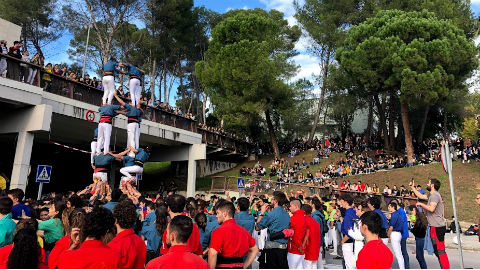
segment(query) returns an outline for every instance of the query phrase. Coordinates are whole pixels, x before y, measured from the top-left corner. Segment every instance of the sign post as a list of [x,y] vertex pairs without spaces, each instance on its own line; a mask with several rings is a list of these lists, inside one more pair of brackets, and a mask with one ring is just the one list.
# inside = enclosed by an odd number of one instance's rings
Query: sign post
[[36,178],[36,182],[40,183],[37,198],[37,200],[40,200],[41,198],[43,188],[43,184],[45,183],[49,183],[50,181],[52,169],[52,166],[50,165],[38,165],[37,168]]
[[245,189],[245,179],[241,178],[237,178],[237,188],[239,191],[239,196],[243,195],[242,194],[242,190]]
[[456,234],[458,242],[458,247],[461,260],[461,268],[464,269],[464,263],[461,238],[459,222],[457,212],[456,204],[454,187],[453,183],[452,166],[452,160],[451,155],[449,150],[448,141],[446,141],[442,147],[441,150],[441,158],[443,166],[449,177],[449,182],[451,193],[453,210],[454,212],[455,224],[456,230]]

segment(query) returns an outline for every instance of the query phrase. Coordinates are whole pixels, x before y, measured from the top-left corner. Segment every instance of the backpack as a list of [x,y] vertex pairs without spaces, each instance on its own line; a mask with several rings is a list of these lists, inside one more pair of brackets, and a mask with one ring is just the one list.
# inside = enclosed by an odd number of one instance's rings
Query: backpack
[[321,232],[322,236],[323,236],[328,233],[329,229],[327,221],[325,218],[324,214],[320,212],[321,213],[317,213],[314,215],[318,215],[316,216],[320,217],[321,222],[320,226],[321,224]]

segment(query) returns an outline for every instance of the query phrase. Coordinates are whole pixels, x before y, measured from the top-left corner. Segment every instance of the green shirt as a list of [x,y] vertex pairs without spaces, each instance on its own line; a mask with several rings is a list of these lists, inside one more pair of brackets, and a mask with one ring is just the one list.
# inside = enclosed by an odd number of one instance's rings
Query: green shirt
[[10,244],[12,243],[12,239],[16,224],[12,219],[11,217],[12,217],[11,213],[10,213],[1,218],[0,221],[0,248]]
[[328,221],[332,221],[331,222],[335,221],[334,216],[336,212],[336,209],[332,209],[332,210],[329,217]]
[[50,244],[55,242],[60,239],[63,235],[62,224],[60,219],[56,218],[54,219],[50,219],[39,223],[38,228],[40,230],[41,230],[45,232],[44,234],[45,242]]

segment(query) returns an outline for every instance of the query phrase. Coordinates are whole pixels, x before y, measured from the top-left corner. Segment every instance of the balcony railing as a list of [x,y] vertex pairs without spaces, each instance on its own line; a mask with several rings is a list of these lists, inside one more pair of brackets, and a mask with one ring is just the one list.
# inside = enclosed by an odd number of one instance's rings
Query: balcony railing
[[[0,58],[6,58],[8,67],[7,78],[18,81],[27,83],[28,73],[30,71],[37,72],[32,84],[36,86],[43,87],[44,91],[93,105],[101,106],[103,91],[80,82],[76,82],[67,78],[50,73],[45,71],[43,67],[30,63],[23,62],[19,59],[6,55],[0,55]],[[141,105],[144,112],[143,119],[170,126],[189,131],[202,134],[202,141],[211,146],[224,148],[238,153],[247,154],[251,148],[251,144],[234,138],[202,129],[198,127],[197,121],[154,107]]]

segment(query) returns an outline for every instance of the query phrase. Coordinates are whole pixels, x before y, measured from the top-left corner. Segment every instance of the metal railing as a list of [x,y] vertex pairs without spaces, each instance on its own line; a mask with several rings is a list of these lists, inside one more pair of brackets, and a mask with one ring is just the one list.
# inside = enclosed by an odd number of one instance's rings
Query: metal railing
[[[48,72],[41,66],[26,62],[8,55],[0,55],[0,58],[6,58],[8,68],[7,77],[14,80],[27,83],[28,74],[28,70],[36,71],[36,75],[32,84],[39,87],[43,87],[44,91],[93,105],[101,106],[103,91],[80,82],[77,82],[67,78]],[[142,105],[144,113],[143,119],[170,126],[193,132],[202,134],[202,141],[213,147],[221,147],[238,153],[247,154],[250,152],[251,144],[228,136],[212,132],[198,127],[197,121],[154,107]]]

